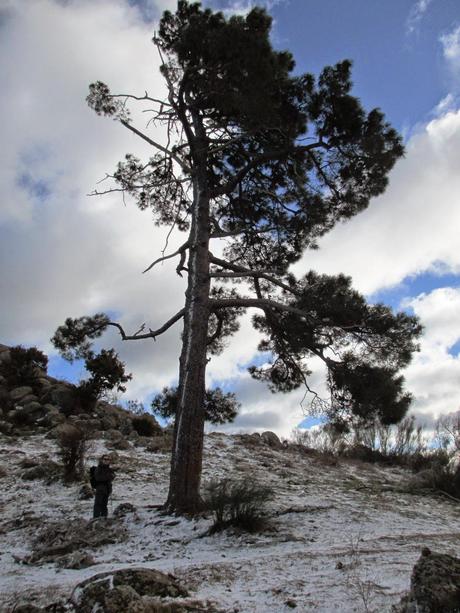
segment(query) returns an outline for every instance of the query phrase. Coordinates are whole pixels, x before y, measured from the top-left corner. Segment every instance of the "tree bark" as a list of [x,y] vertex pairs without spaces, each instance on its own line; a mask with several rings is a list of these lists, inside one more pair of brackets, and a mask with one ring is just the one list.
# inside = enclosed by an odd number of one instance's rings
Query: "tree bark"
[[193,184],[193,209],[189,243],[188,284],[186,295],[182,349],[180,359],[179,386],[179,399],[175,423],[174,441],[171,459],[170,485],[166,507],[169,512],[194,514],[201,508],[200,488],[204,431],[204,411],[206,356],[207,350],[210,278],[209,273],[209,197],[206,186],[206,168],[202,164],[202,170],[197,172]]

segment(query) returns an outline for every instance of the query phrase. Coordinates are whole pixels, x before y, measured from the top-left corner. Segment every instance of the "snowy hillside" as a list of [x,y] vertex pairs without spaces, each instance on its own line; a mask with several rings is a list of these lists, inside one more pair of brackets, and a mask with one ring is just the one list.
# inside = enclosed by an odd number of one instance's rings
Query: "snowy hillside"
[[[112,509],[129,502],[137,509],[115,520],[91,522],[92,499],[80,499],[81,484],[65,486],[59,481],[23,480],[24,466],[55,459],[55,441],[39,436],[0,439],[1,510],[0,539],[0,610],[7,613],[27,601],[39,606],[69,597],[76,584],[100,572],[129,567],[151,568],[173,574],[189,591],[190,599],[203,607],[188,610],[258,613],[291,611],[389,611],[409,587],[410,573],[423,545],[437,552],[460,555],[460,505],[447,499],[412,495],[403,491],[411,473],[399,468],[388,468],[342,459],[337,465],[295,449],[275,449],[251,442],[250,438],[213,433],[206,437],[204,481],[225,476],[248,477],[273,486],[277,495],[270,504],[270,528],[259,534],[224,532],[204,537],[212,518],[193,520],[161,515],[156,507],[166,499],[169,453],[151,452],[140,446],[119,451]],[[89,566],[78,569],[66,568],[59,554],[39,558],[36,537],[47,528],[54,535],[72,523],[96,534],[109,533],[107,544],[82,546],[79,550],[90,555]],[[104,441],[96,440],[90,453],[90,463],[105,450]]]

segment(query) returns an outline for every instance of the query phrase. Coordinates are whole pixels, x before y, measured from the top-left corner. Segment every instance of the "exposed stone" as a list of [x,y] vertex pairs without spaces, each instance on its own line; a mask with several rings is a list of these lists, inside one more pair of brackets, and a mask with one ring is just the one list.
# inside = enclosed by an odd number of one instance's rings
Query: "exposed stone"
[[9,392],[10,394],[11,399],[16,402],[20,402],[24,397],[33,393],[32,387],[28,386],[23,386],[15,388]]
[[66,384],[62,382],[49,388],[42,397],[42,402],[52,404],[60,408],[64,413],[69,414],[73,413],[77,406],[75,395],[75,388],[69,384]]
[[34,394],[28,394],[19,401],[18,402],[21,406],[25,406],[29,403],[38,401],[38,397]]
[[37,383],[40,387],[42,390],[46,390],[50,388],[52,385],[51,381],[46,377],[39,377],[37,381]]
[[140,602],[142,599],[140,595],[129,585],[119,585],[108,592],[104,599],[104,609],[105,613],[118,613],[122,611],[132,611],[133,609],[131,605],[136,602]]
[[13,427],[11,423],[4,421],[0,421],[0,433],[7,435],[10,435],[13,431]]
[[262,440],[268,445],[272,448],[277,449],[282,449],[283,445],[280,440],[278,436],[273,432],[269,431],[264,431],[261,435]]
[[[174,577],[153,569],[139,568],[129,568],[110,572],[100,573],[80,583],[73,592],[73,604],[80,613],[91,613],[96,610],[106,613],[117,613],[121,611],[132,612],[141,612],[174,611],[187,610],[180,607],[170,608],[163,608],[160,602],[145,600],[143,605],[141,597],[174,598],[188,596],[187,590],[180,585]],[[132,607],[133,603],[140,606]]]
[[22,473],[21,478],[24,480],[29,480],[46,479],[51,480],[57,476],[60,472],[60,466],[55,462],[49,460],[47,461],[27,469]]
[[131,445],[126,439],[122,438],[107,443],[107,447],[110,448],[118,450],[127,450],[131,448]]
[[59,559],[57,564],[60,568],[73,569],[79,569],[86,568],[95,564],[96,563],[94,559],[91,555],[86,552],[81,552],[77,551],[67,555],[63,556]]
[[113,516],[116,517],[123,517],[129,514],[135,514],[137,510],[135,506],[130,503],[123,503],[119,505],[118,505],[113,512]]
[[23,404],[20,409],[23,414],[32,415],[32,414],[43,413],[43,408],[41,404],[37,401],[36,400],[32,400],[26,404]]
[[10,350],[8,346],[1,344],[0,345],[0,363],[5,362],[10,360]]
[[106,415],[102,417],[101,417],[100,421],[101,429],[104,430],[112,430],[116,429],[117,425],[117,421],[115,417],[113,416]]
[[84,483],[80,489],[79,492],[79,499],[82,500],[87,500],[93,498],[94,494],[92,489],[89,483]]
[[460,609],[460,559],[450,555],[431,552],[428,548],[423,548],[421,556],[414,566],[411,577],[411,588],[409,593],[402,599],[400,604],[392,608],[395,613],[452,613],[458,613]]

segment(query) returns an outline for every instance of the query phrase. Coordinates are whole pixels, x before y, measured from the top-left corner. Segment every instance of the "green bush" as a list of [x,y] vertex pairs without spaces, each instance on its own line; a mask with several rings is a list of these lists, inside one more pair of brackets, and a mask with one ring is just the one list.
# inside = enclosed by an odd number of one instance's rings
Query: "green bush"
[[217,481],[212,481],[205,486],[205,492],[203,498],[204,509],[212,512],[214,516],[214,522],[209,532],[210,534],[221,531],[229,527],[233,527],[250,532],[261,531],[266,525],[266,503],[275,496],[273,489],[269,486],[260,484],[251,479],[235,480],[224,479]]
[[145,413],[141,415],[135,415],[132,419],[132,424],[133,428],[140,436],[151,437],[158,433],[159,427],[156,421],[152,415]]
[[10,358],[1,363],[0,372],[5,378],[9,388],[24,386],[30,386],[35,389],[37,385],[38,380],[42,370],[46,373],[48,361],[48,357],[36,347],[32,347],[27,349],[21,346],[15,346],[10,349]]

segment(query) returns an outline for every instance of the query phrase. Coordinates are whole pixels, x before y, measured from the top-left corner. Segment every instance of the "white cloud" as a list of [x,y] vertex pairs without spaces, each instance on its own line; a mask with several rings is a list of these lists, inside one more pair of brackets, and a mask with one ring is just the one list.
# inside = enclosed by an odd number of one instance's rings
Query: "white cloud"
[[458,68],[460,67],[460,26],[458,26],[449,33],[443,35],[439,38],[443,47],[443,51],[445,59],[452,65]]
[[406,24],[406,30],[409,35],[417,32],[421,21],[429,6],[432,2],[432,0],[418,0],[412,7],[409,14]]
[[453,355],[448,351],[460,340],[460,288],[448,288],[437,289],[431,292],[406,301],[406,306],[412,307],[416,315],[420,317],[422,323],[425,327],[425,331],[421,341],[421,351],[414,356],[413,362],[406,370],[407,387],[414,395],[413,411],[419,415],[424,415],[437,417],[460,409],[460,402],[458,393],[460,378],[460,351]]
[[208,0],[207,4],[212,6],[217,10],[222,10],[225,15],[246,15],[250,10],[256,6],[261,6],[265,8],[269,11],[278,5],[288,2],[290,0],[226,0],[223,2],[216,2],[216,0]]
[[[78,316],[98,310],[116,309],[128,330],[136,329],[144,322],[154,327],[164,322],[182,302],[184,283],[167,263],[148,276],[140,272],[157,256],[164,241],[164,232],[150,223],[148,212],[142,213],[132,205],[124,207],[118,196],[96,199],[85,196],[127,151],[144,154],[147,150],[122,127],[109,120],[97,117],[85,104],[88,83],[100,78],[118,91],[143,92],[147,88],[160,95],[163,87],[154,48],[150,41],[153,28],[144,22],[139,11],[118,0],[94,2],[80,0],[64,4],[47,0],[13,3],[0,40],[1,58],[11,58],[10,64],[3,59],[1,115],[10,119],[3,123],[3,142],[0,189],[0,247],[2,267],[1,288],[0,336],[5,343],[35,343],[49,351],[48,339],[66,316]],[[114,337],[113,342],[138,376],[132,386],[134,393],[166,384],[177,372],[177,350],[180,330],[173,330],[166,341],[138,343],[135,351]]]

